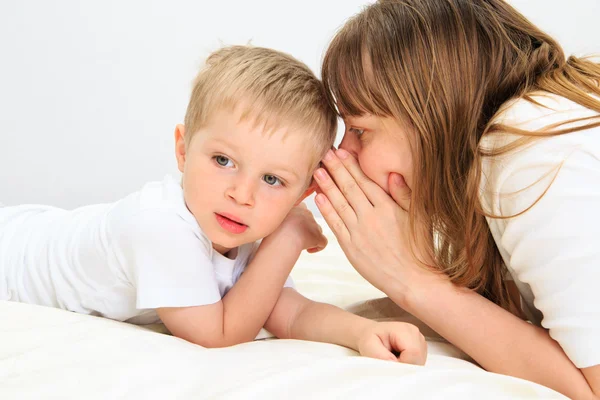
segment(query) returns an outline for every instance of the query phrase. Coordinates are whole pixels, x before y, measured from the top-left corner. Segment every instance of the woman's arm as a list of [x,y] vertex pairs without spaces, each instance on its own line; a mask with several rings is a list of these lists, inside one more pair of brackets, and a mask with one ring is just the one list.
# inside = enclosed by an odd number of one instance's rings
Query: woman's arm
[[484,368],[489,371],[517,377],[539,383],[575,399],[595,399],[593,393],[583,374],[572,363],[557,342],[550,337],[547,331],[520,319],[476,293],[469,290],[457,287],[445,279],[441,279],[437,284],[430,284],[421,291],[413,291],[407,296],[395,296],[397,283],[392,282],[384,289],[391,299],[469,355]]
[[[420,365],[425,364],[427,353],[427,346],[424,338],[417,327],[411,324],[399,322],[376,322],[350,313],[332,305],[309,300],[291,288],[284,289],[264,327],[279,338],[305,340],[337,344],[353,349],[362,355],[374,358]],[[401,353],[398,358],[391,352]]]
[[[340,158],[334,157],[324,163],[331,175],[317,173],[315,177],[322,192],[316,198],[319,208],[351,263],[360,274],[391,297],[398,305],[406,309],[470,355],[486,369],[539,382],[574,397],[587,398],[600,391],[593,376],[587,380],[572,363],[563,350],[545,331],[521,320],[475,293],[457,288],[445,279],[421,267],[409,245],[411,232],[407,211],[410,207],[410,190],[398,174],[390,174],[389,180],[390,196],[365,176],[352,156],[345,154]],[[582,246],[588,249],[565,251],[565,241],[550,242],[545,235],[537,236],[524,231],[524,235],[510,242],[522,249],[528,249],[528,255],[521,258],[531,281],[534,266],[537,274],[533,290],[537,300],[542,299],[545,307],[552,307],[556,335],[566,335],[565,328],[578,329],[575,337],[584,338],[584,332],[594,332],[598,307],[598,301],[586,301],[597,295],[597,259],[589,250],[597,251],[597,246]],[[582,190],[599,187],[589,184],[583,186],[580,180],[587,176],[573,169],[573,176],[566,176],[564,180],[572,185],[564,193],[573,195],[577,201],[569,204],[585,218],[598,217],[596,196],[581,196]],[[570,221],[561,222],[553,232],[562,232],[572,245],[584,243],[577,227],[583,226],[568,214],[555,212],[543,221],[548,224],[556,224],[558,214]],[[542,227],[539,220],[524,222],[524,227],[542,233],[551,232],[547,226]],[[552,265],[539,260],[532,260],[531,251],[540,256],[549,257],[558,264]],[[600,346],[587,335],[583,349],[590,345]],[[596,264],[581,264],[584,256],[596,260]],[[534,219],[537,206],[523,215]],[[589,212],[582,212],[582,199],[586,199]],[[559,301],[556,290],[561,290],[560,295],[569,297]],[[570,319],[568,312],[574,312],[578,319]],[[558,256],[562,255],[571,257],[565,266],[565,259]],[[573,330],[568,343],[573,346]],[[540,202],[549,199],[550,190]],[[556,201],[562,204],[567,199],[561,198]],[[566,231],[566,225],[576,230]],[[535,240],[526,245],[525,239]],[[576,347],[580,355],[582,347]]]

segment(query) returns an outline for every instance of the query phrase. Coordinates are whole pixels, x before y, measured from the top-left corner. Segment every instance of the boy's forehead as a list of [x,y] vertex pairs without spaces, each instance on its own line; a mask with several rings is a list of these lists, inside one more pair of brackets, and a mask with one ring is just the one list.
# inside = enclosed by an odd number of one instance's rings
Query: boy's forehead
[[215,115],[214,122],[208,125],[205,140],[214,144],[224,146],[234,151],[238,154],[249,156],[257,163],[279,169],[288,169],[296,176],[310,174],[319,161],[317,151],[312,144],[312,139],[306,131],[292,126],[266,127],[264,123],[257,123],[255,119],[248,118],[238,119],[236,115],[221,113],[221,115]]
[[239,101],[226,103],[218,106],[211,110],[210,114],[203,125],[208,126],[225,121],[233,125],[248,125],[264,134],[282,133],[285,136],[293,131],[302,130],[301,124],[296,123],[291,117],[281,116],[271,110],[267,107],[260,106],[259,104],[252,104],[244,99]]

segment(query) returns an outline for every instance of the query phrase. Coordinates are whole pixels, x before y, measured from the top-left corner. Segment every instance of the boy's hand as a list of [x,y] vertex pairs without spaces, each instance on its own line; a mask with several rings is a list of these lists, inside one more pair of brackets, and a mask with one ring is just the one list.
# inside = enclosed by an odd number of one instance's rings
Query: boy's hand
[[363,356],[385,360],[398,361],[404,363],[419,365],[424,365],[427,357],[427,343],[424,337],[416,326],[408,323],[398,322],[377,322],[372,324],[361,333],[358,342],[358,351]]
[[276,238],[283,237],[287,240],[291,240],[299,246],[301,251],[306,249],[309,253],[321,251],[327,246],[327,239],[323,234],[321,226],[316,222],[312,213],[303,202],[291,210],[278,228],[264,240],[273,240]]

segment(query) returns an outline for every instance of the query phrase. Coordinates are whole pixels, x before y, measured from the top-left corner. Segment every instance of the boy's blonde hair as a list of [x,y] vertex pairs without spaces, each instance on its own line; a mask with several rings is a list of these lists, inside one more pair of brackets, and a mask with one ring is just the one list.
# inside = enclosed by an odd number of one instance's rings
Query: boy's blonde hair
[[242,118],[252,118],[255,124],[264,124],[265,131],[272,132],[280,128],[310,132],[306,139],[311,141],[315,154],[315,165],[333,144],[335,138],[337,125],[337,115],[329,105],[324,87],[321,82],[306,65],[289,55],[272,49],[250,46],[235,45],[222,48],[210,54],[195,81],[185,118],[186,134],[185,141],[188,146],[194,134],[206,125],[215,111],[225,108],[233,111],[237,107],[242,107]]

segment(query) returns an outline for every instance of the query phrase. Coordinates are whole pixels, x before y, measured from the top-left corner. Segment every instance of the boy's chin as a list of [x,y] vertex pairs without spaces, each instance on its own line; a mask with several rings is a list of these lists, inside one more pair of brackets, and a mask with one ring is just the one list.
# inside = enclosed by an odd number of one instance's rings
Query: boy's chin
[[[213,247],[217,246],[223,248],[232,249],[250,243],[254,243],[263,239],[276,231],[279,226],[278,224],[270,229],[266,229],[261,232],[256,232],[255,230],[237,235],[232,235],[225,232],[218,228],[214,229],[203,229],[204,232],[213,245]],[[264,225],[262,228],[266,228]]]
[[236,248],[245,244],[254,243],[257,239],[250,236],[242,235],[236,238],[234,237],[225,237],[218,235],[209,235],[209,239],[215,248],[231,249]]

